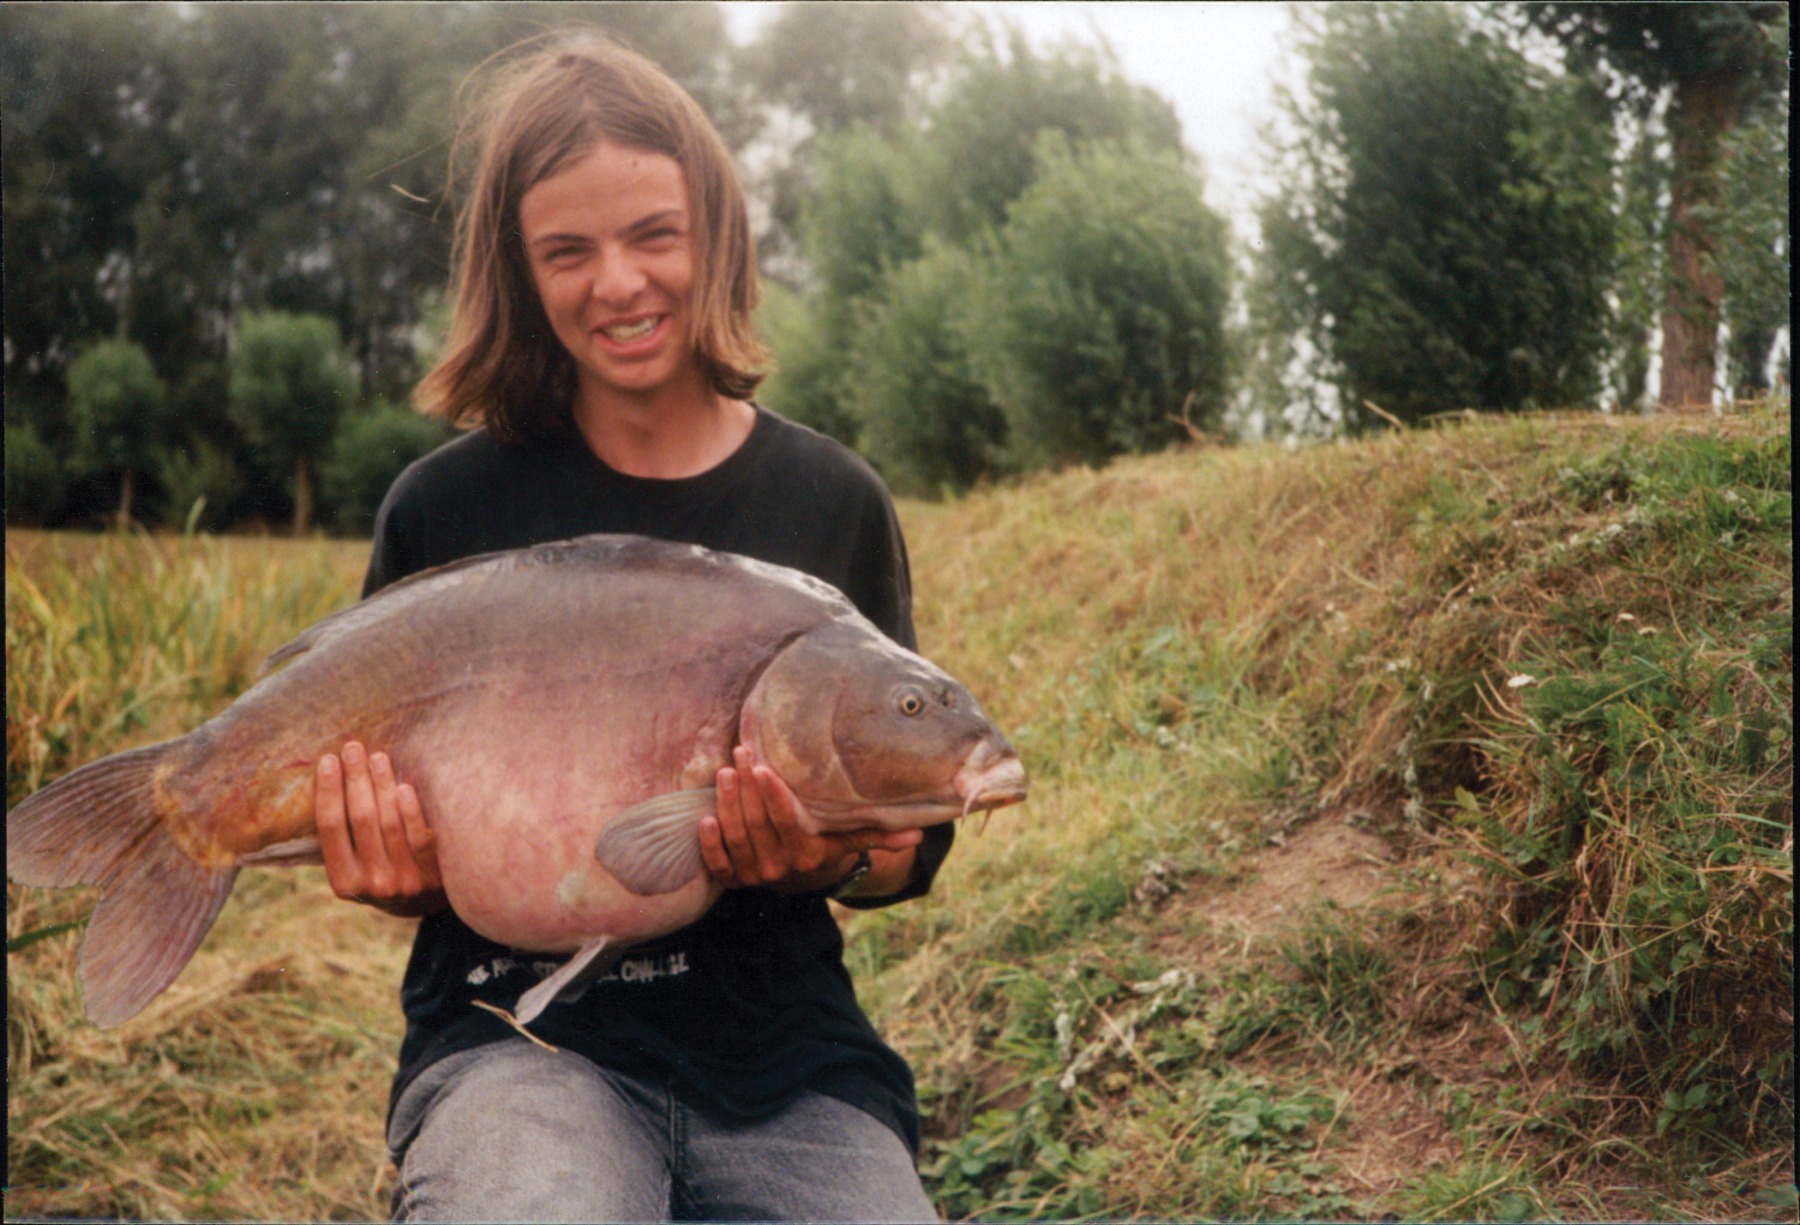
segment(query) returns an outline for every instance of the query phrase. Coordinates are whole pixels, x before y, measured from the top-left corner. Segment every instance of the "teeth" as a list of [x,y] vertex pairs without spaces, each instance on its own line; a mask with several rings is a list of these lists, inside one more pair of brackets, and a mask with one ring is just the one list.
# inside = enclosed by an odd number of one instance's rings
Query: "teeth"
[[604,335],[617,342],[626,343],[640,339],[648,335],[656,326],[656,319],[647,319],[638,323],[602,329]]

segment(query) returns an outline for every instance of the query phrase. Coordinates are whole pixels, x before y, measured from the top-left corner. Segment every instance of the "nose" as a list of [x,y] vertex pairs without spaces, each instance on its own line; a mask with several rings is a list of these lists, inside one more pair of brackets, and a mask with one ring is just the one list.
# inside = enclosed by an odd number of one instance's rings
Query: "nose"
[[623,251],[609,251],[603,253],[593,280],[591,292],[595,300],[609,306],[617,308],[628,306],[644,288],[648,280],[646,273]]

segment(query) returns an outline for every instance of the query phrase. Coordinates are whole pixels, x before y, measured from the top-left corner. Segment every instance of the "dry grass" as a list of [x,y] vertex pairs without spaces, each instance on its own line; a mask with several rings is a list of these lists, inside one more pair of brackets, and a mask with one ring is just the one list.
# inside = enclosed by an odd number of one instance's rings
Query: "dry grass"
[[[332,901],[319,871],[246,874],[201,951],[174,986],[126,1026],[102,1032],[82,1018],[74,972],[77,931],[44,938],[8,956],[8,1217],[97,1216],[151,1219],[375,1219],[385,1215],[382,1123],[400,1027],[395,992],[410,941],[410,924]],[[306,623],[354,598],[367,546],[251,539],[191,540],[7,533],[8,796],[108,752],[182,733],[213,712],[250,681],[261,658]],[[8,886],[8,941],[83,917],[89,897]]]
[[[941,505],[904,504],[926,651],[979,694],[1027,755],[1032,802],[995,818],[984,838],[968,832],[925,901],[849,919],[850,962],[877,1024],[914,1063],[926,1112],[928,1182],[946,1212],[984,1217],[1757,1218],[1783,1209],[1760,1192],[1793,1180],[1790,1148],[1764,1142],[1777,1119],[1736,1070],[1694,1109],[1664,1110],[1629,1045],[1568,1048],[1636,978],[1605,977],[1645,918],[1630,908],[1646,875],[1703,890],[1711,978],[1684,963],[1677,980],[1755,1004],[1722,1019],[1744,1051],[1764,1051],[1791,987],[1791,838],[1754,841],[1755,820],[1732,824],[1736,864],[1706,865],[1670,813],[1741,814],[1791,826],[1791,689],[1739,652],[1753,638],[1766,653],[1785,616],[1791,667],[1791,521],[1772,520],[1786,489],[1759,492],[1752,515],[1658,476],[1707,447],[1728,454],[1786,442],[1787,421],[1532,416],[1316,447],[1208,449],[1073,471]],[[194,965],[146,1014],[116,1032],[80,1021],[71,963],[77,936],[53,935],[9,957],[9,1215],[346,1220],[385,1214],[380,1127],[399,1031],[395,1002],[408,925],[337,904],[312,873],[249,873]],[[108,541],[8,535],[8,794],[15,797],[86,758],[185,731],[248,682],[258,659],[299,627],[352,597],[365,547],[287,541]],[[1657,796],[1682,800],[1647,822],[1649,774],[1622,773],[1602,727],[1522,674],[1604,679],[1631,640],[1684,647],[1651,663],[1727,680],[1639,712],[1656,715],[1623,765],[1656,766]],[[1580,843],[1512,862],[1537,837],[1532,814],[1559,804],[1534,718],[1595,796]],[[84,900],[9,888],[8,938],[79,917]]]

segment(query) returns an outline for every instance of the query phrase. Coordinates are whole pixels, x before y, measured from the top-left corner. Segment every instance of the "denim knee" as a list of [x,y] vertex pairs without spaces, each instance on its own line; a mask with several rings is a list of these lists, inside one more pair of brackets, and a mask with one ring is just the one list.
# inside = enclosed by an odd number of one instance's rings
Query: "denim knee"
[[394,1199],[395,1220],[536,1221],[575,1220],[652,1220],[668,1218],[671,1188],[663,1110],[659,1112],[652,1089],[600,1069],[579,1056],[512,1040],[461,1052],[432,1064],[403,1093],[390,1123],[389,1146],[399,1170]]

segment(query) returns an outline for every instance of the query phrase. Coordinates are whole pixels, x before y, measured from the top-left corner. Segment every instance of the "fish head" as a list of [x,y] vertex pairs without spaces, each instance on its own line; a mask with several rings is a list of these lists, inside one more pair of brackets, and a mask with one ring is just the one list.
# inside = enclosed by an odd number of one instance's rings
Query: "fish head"
[[1024,800],[1027,778],[1017,752],[963,686],[924,658],[897,645],[866,623],[835,620],[796,638],[768,665],[743,706],[739,737],[790,786],[803,805],[802,823],[813,834],[872,828],[895,830],[924,827]]

